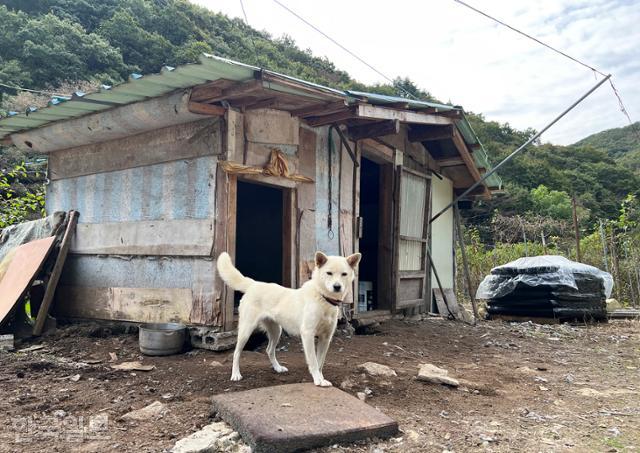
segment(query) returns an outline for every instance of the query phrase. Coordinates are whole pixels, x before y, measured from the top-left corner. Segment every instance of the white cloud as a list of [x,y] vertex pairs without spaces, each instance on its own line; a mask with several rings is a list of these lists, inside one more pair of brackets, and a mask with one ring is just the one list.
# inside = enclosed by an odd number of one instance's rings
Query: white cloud
[[[397,1],[281,0],[285,4],[388,76],[407,76],[440,99],[463,105],[466,109],[484,113],[486,118],[508,123],[519,128],[541,128],[596,82],[590,70],[554,53],[452,1]],[[468,0],[471,4],[605,72],[611,72],[633,119],[640,119],[640,86],[637,75],[640,68],[640,10],[635,0],[522,0],[513,3],[496,0]],[[384,82],[382,78],[270,0],[244,0],[250,25],[276,36],[288,34],[303,48],[310,48],[316,55],[325,56],[357,79],[367,83]],[[566,145],[597,131],[627,124],[607,83],[543,136],[543,140]],[[242,17],[239,0],[191,0],[212,10],[236,17]]]

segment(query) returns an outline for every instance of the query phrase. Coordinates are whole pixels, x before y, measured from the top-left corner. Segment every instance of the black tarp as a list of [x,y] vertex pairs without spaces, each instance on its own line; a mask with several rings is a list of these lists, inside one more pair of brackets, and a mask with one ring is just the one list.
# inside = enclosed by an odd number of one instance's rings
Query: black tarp
[[611,275],[594,267],[572,261],[560,256],[545,255],[541,256],[522,258],[493,269],[480,285],[476,295],[477,299],[488,299],[488,315],[499,315],[525,317],[556,318],[561,320],[584,319],[606,320],[606,298],[610,296],[613,284]]

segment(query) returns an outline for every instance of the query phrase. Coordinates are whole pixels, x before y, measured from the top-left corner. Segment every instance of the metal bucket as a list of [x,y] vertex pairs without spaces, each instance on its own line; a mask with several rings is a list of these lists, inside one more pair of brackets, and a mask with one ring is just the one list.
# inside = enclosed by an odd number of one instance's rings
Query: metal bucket
[[140,350],[143,354],[154,356],[170,355],[180,353],[184,347],[186,335],[186,326],[176,323],[157,323],[153,324],[140,325],[139,330],[139,344]]

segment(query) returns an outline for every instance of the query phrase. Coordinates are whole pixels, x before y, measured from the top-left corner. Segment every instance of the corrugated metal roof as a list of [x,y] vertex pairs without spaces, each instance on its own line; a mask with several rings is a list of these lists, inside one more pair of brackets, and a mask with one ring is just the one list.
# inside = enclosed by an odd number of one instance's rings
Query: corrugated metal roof
[[[0,139],[15,132],[36,128],[54,122],[66,120],[124,105],[167,94],[178,89],[191,87],[220,79],[226,79],[238,82],[253,80],[257,71],[271,75],[336,96],[345,97],[350,102],[363,101],[374,105],[405,104],[407,108],[413,110],[436,109],[436,111],[462,111],[462,107],[352,90],[342,91],[268,70],[212,55],[204,54],[198,64],[187,64],[176,67],[164,66],[159,73],[149,75],[131,74],[128,81],[115,86],[102,85],[98,91],[90,93],[76,92],[70,97],[57,96],[51,99],[47,107],[40,109],[31,107],[25,112],[9,112],[9,116],[0,119]],[[479,140],[464,116],[455,122],[467,144],[479,144]],[[313,97],[309,92],[296,91],[295,87],[280,85],[275,81],[266,82],[267,88],[279,91]],[[475,161],[479,167],[490,168],[486,152],[482,147],[473,153]],[[490,187],[500,187],[503,181],[495,174],[487,182]]]
[[355,99],[364,101],[375,105],[396,104],[406,104],[408,108],[413,110],[432,109],[436,109],[436,111],[443,111],[462,110],[461,106],[456,106],[437,103],[427,101],[415,100],[402,97],[392,96],[366,92],[348,90],[344,92],[349,96]]

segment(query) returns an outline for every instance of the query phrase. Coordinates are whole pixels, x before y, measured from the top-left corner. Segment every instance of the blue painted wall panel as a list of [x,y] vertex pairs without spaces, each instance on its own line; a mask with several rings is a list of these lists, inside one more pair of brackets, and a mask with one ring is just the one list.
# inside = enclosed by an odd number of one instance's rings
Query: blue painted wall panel
[[213,217],[211,198],[215,187],[214,181],[216,158],[212,156],[201,157],[110,172],[52,181],[47,188],[47,212],[76,209],[80,212],[79,223],[103,223],[127,221],[173,219],[204,219]]

